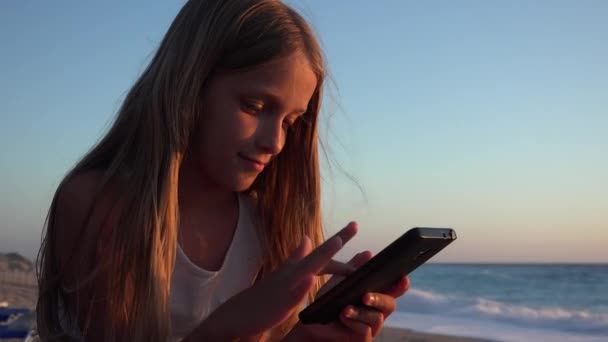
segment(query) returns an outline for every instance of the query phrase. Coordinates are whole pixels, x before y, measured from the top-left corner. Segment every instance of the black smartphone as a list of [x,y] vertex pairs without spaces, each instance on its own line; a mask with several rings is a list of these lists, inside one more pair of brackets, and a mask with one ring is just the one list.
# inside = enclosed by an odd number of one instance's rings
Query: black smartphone
[[340,312],[348,305],[363,306],[362,297],[369,292],[381,292],[388,289],[404,276],[408,274],[424,263],[457,238],[454,230],[450,228],[435,228],[417,227],[409,230],[358,269],[349,275],[334,287],[314,301],[299,314],[300,321],[305,324],[326,324],[338,319]]

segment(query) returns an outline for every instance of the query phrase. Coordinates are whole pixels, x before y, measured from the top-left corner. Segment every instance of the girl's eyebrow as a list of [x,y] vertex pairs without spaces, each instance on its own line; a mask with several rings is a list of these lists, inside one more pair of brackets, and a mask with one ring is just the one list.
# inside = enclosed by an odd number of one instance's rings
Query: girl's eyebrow
[[[281,98],[274,93],[271,88],[259,87],[256,88],[250,88],[246,90],[246,91],[264,99],[268,101],[273,104],[282,104]],[[289,114],[302,114],[306,112],[307,108],[301,109],[303,108],[298,108],[294,110]]]

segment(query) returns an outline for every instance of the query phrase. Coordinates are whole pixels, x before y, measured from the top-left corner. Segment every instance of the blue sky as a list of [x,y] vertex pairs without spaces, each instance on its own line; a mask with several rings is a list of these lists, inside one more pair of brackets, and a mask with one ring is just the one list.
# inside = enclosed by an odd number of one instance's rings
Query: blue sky
[[[365,193],[337,171],[324,182],[325,217],[329,233],[350,220],[360,221],[361,232],[341,255],[368,248],[375,252],[411,226],[452,226],[458,231],[460,239],[435,260],[442,261],[491,261],[608,262],[608,44],[608,1],[329,1],[295,0],[289,2],[311,21],[324,47],[334,84],[324,106],[323,126],[330,129],[323,135],[343,168],[353,175]],[[144,67],[183,2],[170,0],[157,2],[131,1],[108,1],[86,4],[76,1],[37,2],[3,1],[0,5],[0,175],[0,251],[17,251],[32,257],[39,244],[42,224],[54,189],[67,169],[97,140],[110,123],[126,91]]]

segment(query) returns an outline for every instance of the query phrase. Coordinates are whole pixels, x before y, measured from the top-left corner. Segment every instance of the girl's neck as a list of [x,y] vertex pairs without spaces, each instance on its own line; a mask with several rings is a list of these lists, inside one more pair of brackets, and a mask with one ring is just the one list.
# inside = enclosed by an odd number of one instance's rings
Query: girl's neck
[[218,271],[222,266],[227,252],[235,233],[239,215],[239,208],[238,199],[235,192],[223,190],[219,187],[206,184],[196,163],[184,160],[180,169],[178,189],[179,212],[178,241],[187,257],[197,266],[210,271]]
[[197,211],[212,212],[223,211],[234,206],[236,197],[234,192],[222,188],[216,185],[205,181],[195,160],[190,159],[186,157],[183,161],[179,171],[178,192],[178,200],[180,209],[196,209]]

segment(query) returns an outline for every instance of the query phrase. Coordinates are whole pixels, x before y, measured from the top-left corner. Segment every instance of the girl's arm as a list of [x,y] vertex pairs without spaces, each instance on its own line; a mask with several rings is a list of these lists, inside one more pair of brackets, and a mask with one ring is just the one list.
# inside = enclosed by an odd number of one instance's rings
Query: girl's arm
[[221,340],[229,341],[237,339],[246,340],[255,340],[258,336],[288,319],[294,311],[299,309],[303,300],[313,285],[316,276],[323,273],[338,273],[349,267],[341,266],[335,269],[336,263],[332,263],[331,259],[356,232],[356,224],[350,224],[337,234],[313,250],[311,241],[306,237],[282,266],[272,272],[267,274],[252,286],[231,298],[219,307],[189,335],[182,341]]

